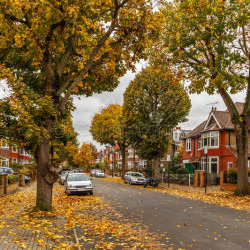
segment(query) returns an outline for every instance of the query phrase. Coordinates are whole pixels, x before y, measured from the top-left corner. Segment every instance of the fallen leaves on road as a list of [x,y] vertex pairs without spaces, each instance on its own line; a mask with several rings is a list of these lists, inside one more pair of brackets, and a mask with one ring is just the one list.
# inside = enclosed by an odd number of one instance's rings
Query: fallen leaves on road
[[[177,196],[182,197],[184,197],[197,200],[202,200],[202,201],[222,206],[229,207],[239,210],[245,210],[250,211],[250,195],[242,197],[234,196],[234,193],[229,191],[216,191],[209,193],[202,193],[198,190],[196,191],[191,188],[189,189],[186,187],[182,189],[168,188],[159,187],[155,188],[151,187],[146,187],[145,189],[150,191],[158,192],[162,193],[166,193]],[[114,177],[116,178],[104,178],[103,180],[110,182],[121,183],[119,184],[124,184],[124,181],[120,178]],[[140,189],[144,189],[144,188],[145,187],[137,185],[132,186]]]
[[[150,232],[148,227],[144,226],[138,221],[133,223],[115,210],[110,203],[99,197],[87,195],[85,196],[67,196],[62,186],[59,186],[53,189],[54,196],[53,199],[53,212],[32,212],[32,208],[34,207],[36,194],[35,190],[30,190],[0,198],[0,237],[7,237],[6,246],[12,248],[17,244],[24,249],[31,249],[34,247],[60,249],[76,249],[79,247],[97,249],[113,249],[119,245],[123,249],[165,249],[166,245],[160,240],[165,239],[166,235],[160,235]],[[59,218],[65,218],[66,220],[60,222]],[[68,231],[69,237],[64,233]],[[77,241],[74,235],[76,235]]]

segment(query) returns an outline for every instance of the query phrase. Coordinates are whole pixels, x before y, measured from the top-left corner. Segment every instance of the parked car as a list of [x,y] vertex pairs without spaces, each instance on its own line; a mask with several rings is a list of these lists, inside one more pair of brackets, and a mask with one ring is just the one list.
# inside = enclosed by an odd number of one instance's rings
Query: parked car
[[66,191],[67,195],[77,193],[88,193],[91,195],[93,195],[93,187],[91,181],[87,175],[83,173],[68,173],[66,180],[64,184],[65,188],[65,193]]
[[7,167],[0,167],[0,173],[5,173],[11,175],[13,175],[14,172],[11,168]]
[[95,177],[103,177],[104,179],[105,175],[104,172],[101,170],[96,170],[95,173]]
[[59,180],[59,182],[63,185],[65,181],[68,174],[74,172],[71,170],[63,170],[61,173]]
[[129,183],[131,185],[133,184],[137,184],[144,185],[146,181],[146,178],[139,172],[127,172],[124,177],[124,181],[125,183]]
[[92,169],[90,173],[90,176],[95,176],[95,174],[97,170],[98,169]]
[[[8,175],[13,175],[14,173],[13,169],[12,169],[8,167],[0,167],[0,174],[3,173],[10,174]],[[26,184],[31,182],[31,178],[28,176],[24,176],[24,179]]]

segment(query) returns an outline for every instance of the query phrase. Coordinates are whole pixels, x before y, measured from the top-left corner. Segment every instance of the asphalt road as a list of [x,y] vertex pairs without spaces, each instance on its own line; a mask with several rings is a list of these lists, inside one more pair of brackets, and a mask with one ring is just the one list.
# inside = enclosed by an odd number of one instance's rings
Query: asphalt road
[[250,213],[210,204],[199,201],[178,197],[172,195],[149,191],[145,189],[139,189],[133,186],[125,185],[103,181],[103,180],[94,178],[93,181],[95,195],[102,196],[110,201],[114,207],[126,217],[132,220],[140,219],[140,223],[149,226],[152,231],[160,234],[165,232],[169,239],[169,243],[175,249],[228,249],[233,250],[250,249]]

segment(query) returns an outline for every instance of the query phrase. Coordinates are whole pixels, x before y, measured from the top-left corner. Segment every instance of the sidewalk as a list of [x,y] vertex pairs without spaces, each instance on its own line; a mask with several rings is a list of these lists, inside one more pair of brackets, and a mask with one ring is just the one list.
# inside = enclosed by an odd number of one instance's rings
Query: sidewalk
[[[64,218],[60,217],[55,217],[48,215],[48,217],[35,217],[31,219],[30,214],[31,209],[35,206],[36,188],[36,181],[27,186],[23,187],[13,194],[8,195],[0,198],[0,250],[19,250],[23,249],[40,250],[54,248],[63,249],[60,245],[53,240],[53,237],[48,237],[48,235],[54,236],[56,234],[50,229],[55,229],[59,235],[58,228],[62,227],[64,222]],[[65,238],[65,235],[62,235],[65,230],[61,230],[61,237]]]

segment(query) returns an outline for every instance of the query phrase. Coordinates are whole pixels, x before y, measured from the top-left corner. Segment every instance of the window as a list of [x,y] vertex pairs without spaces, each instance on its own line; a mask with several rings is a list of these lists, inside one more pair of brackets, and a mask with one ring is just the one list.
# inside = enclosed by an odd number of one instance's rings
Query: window
[[217,131],[211,131],[209,132],[203,133],[201,136],[202,143],[202,147],[208,146],[209,147],[218,147],[219,145],[219,132]]
[[[208,157],[207,162],[207,173],[218,173],[219,171],[219,158],[217,157]],[[200,170],[204,170],[205,172],[206,168],[206,158],[202,158],[201,161],[201,165]]]
[[18,149],[16,145],[13,145],[12,148],[12,152],[14,153],[18,153]]
[[1,166],[8,167],[9,167],[9,158],[6,158],[4,157],[0,160]]
[[133,148],[129,148],[128,151],[129,154],[128,157],[134,157],[134,152]]
[[17,163],[18,161],[18,159],[16,158],[12,158],[12,163]]
[[20,154],[23,155],[25,155],[25,151],[22,147],[20,150]]
[[186,140],[186,151],[191,151],[191,139],[190,138]]
[[198,149],[201,149],[202,147],[202,141],[201,137],[199,137],[198,142]]
[[248,168],[250,168],[250,160],[248,160]]
[[228,169],[234,168],[233,167],[233,162],[228,162]]
[[1,148],[8,148],[8,144],[7,144],[6,140],[2,140],[1,143]]

